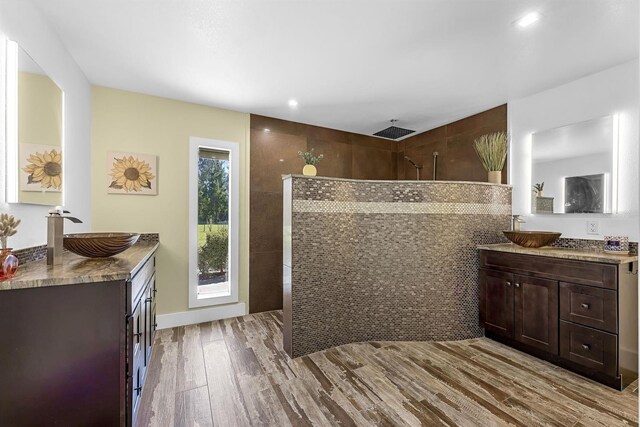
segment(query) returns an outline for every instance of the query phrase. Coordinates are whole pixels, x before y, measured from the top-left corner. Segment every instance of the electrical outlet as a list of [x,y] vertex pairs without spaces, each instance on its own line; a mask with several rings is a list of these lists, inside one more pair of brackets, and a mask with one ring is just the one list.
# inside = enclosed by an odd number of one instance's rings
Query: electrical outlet
[[587,223],[587,234],[594,235],[598,235],[599,233],[599,222],[595,220],[588,220]]

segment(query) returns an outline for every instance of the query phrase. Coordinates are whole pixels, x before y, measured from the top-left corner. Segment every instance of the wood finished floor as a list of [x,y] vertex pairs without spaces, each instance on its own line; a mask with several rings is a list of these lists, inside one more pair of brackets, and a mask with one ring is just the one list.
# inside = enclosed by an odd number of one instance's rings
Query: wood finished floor
[[411,426],[538,426],[607,426],[638,425],[638,398],[637,381],[621,393],[484,338],[452,342],[380,342],[349,344],[292,360],[282,350],[282,312],[276,311],[159,331],[138,417],[138,426],[336,426],[404,425]]

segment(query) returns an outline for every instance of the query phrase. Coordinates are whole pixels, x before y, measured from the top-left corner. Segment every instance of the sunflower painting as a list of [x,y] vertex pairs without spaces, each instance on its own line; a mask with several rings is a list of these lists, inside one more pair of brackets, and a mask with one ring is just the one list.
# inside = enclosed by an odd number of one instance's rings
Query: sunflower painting
[[107,158],[107,165],[108,193],[115,194],[134,194],[157,195],[157,156],[151,155],[116,152],[109,152]]
[[60,147],[31,144],[20,144],[20,187],[21,191],[48,192],[62,192],[62,152]]

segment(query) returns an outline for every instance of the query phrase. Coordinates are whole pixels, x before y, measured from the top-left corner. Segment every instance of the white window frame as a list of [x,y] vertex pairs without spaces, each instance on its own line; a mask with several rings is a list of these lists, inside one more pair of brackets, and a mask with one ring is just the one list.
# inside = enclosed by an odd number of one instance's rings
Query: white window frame
[[[240,179],[240,147],[238,143],[197,137],[190,137],[189,144],[189,260],[189,308],[193,308],[233,303],[238,302],[239,246],[239,229],[240,223],[239,219]],[[229,257],[228,275],[230,286],[230,295],[198,298],[198,249],[198,166],[199,152],[200,148],[228,152],[230,161],[229,170]]]

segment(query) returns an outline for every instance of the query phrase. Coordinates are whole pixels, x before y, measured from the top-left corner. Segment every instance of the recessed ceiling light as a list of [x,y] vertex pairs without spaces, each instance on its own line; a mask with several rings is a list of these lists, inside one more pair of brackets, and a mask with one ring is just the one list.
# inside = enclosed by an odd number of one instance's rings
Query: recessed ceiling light
[[264,128],[264,132],[270,132],[270,129],[268,128]]
[[298,105],[298,101],[294,99],[290,99],[288,102],[289,107],[292,108],[296,108]]
[[515,24],[521,28],[525,28],[528,27],[539,20],[542,16],[537,12],[531,12],[516,21]]

